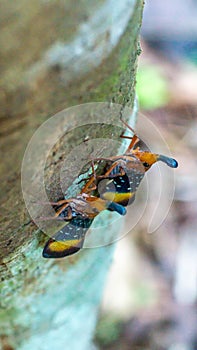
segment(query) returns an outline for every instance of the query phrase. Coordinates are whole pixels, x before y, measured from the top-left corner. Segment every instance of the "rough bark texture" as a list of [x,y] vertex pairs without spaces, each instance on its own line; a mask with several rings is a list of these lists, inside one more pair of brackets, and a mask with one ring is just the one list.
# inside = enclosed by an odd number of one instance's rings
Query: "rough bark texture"
[[[1,112],[0,127],[2,160],[0,168],[1,180],[1,190],[0,194],[1,208],[0,273],[1,280],[0,341],[2,349],[38,350],[63,349],[67,348],[81,350],[91,348],[91,341],[96,321],[96,317],[107,270],[112,259],[113,246],[104,247],[99,249],[88,249],[74,257],[56,262],[44,260],[40,255],[46,238],[31,221],[24,204],[21,193],[20,178],[21,163],[27,143],[39,125],[56,112],[73,105],[88,102],[111,101],[125,105],[132,106],[134,98],[136,60],[139,52],[138,37],[141,20],[143,1],[128,0],[122,1],[120,6],[118,1],[78,1],[77,6],[73,6],[73,1],[54,1],[50,2],[38,0],[31,2],[18,0],[4,3],[0,16],[1,36],[1,63],[2,71],[0,81],[1,96],[0,100]],[[57,161],[49,160],[49,170],[53,175],[57,173],[62,154],[57,148],[55,156]],[[85,136],[79,129],[68,143],[68,150]],[[50,192],[50,198],[57,199],[59,194],[55,176],[53,177]],[[94,138],[95,131],[88,130]],[[73,126],[78,121],[72,120]],[[110,135],[110,128],[105,132]]]

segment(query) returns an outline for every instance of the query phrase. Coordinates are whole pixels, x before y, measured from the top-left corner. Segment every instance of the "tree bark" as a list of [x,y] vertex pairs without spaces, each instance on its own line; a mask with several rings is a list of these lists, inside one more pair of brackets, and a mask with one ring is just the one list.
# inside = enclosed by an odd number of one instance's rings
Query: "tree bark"
[[[75,7],[72,0],[47,2],[39,0],[32,2],[18,1],[5,3],[1,11],[0,23],[1,33],[1,72],[0,87],[2,92],[0,98],[1,112],[0,127],[2,161],[0,166],[1,180],[1,213],[0,272],[1,280],[0,343],[2,349],[39,350],[63,349],[67,348],[81,350],[90,349],[98,310],[106,275],[112,259],[114,246],[108,246],[97,249],[86,249],[71,258],[54,261],[49,261],[42,258],[41,253],[46,237],[31,220],[23,201],[20,180],[21,164],[26,146],[34,132],[48,117],[61,110],[70,106],[84,103],[105,101],[118,103],[124,106],[132,106],[134,101],[135,88],[136,59],[139,53],[138,38],[143,6],[143,0],[126,0],[119,2],[115,0],[79,1]],[[51,161],[47,175],[51,182],[49,197],[56,201],[60,194],[56,176],[61,162],[61,151],[57,148],[56,161]],[[67,141],[67,150],[87,136],[80,131]],[[77,120],[72,120],[73,125],[77,125]],[[109,127],[108,136],[112,132]],[[99,137],[103,137],[101,129]]]

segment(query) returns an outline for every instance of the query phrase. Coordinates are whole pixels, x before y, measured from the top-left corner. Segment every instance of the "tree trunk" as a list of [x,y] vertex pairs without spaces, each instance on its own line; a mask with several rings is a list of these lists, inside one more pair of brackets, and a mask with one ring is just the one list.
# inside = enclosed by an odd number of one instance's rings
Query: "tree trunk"
[[[5,2],[0,15],[1,41],[1,71],[0,87],[2,91],[0,99],[1,111],[0,127],[2,160],[0,169],[1,175],[1,238],[0,247],[1,299],[0,322],[0,344],[2,349],[39,350],[66,349],[86,350],[91,348],[91,342],[94,332],[98,310],[107,272],[112,260],[114,245],[104,247],[97,249],[86,249],[75,256],[57,261],[43,259],[41,255],[42,249],[47,237],[33,224],[22,199],[20,179],[21,163],[28,142],[36,129],[54,113],[70,106],[90,102],[113,102],[126,106],[132,106],[134,101],[136,62],[139,51],[138,40],[143,4],[143,0],[117,0],[78,1],[77,6],[73,6],[73,1],[44,1],[36,0],[32,2],[18,0],[14,2]],[[51,161],[47,175],[51,182],[49,197],[56,201],[60,194],[56,178],[61,160],[56,154],[57,162]],[[68,150],[87,135],[80,132],[67,142]],[[70,123],[77,125],[75,118]],[[109,128],[108,135],[113,131]],[[103,136],[101,129],[99,137]],[[57,149],[57,155],[62,153]]]

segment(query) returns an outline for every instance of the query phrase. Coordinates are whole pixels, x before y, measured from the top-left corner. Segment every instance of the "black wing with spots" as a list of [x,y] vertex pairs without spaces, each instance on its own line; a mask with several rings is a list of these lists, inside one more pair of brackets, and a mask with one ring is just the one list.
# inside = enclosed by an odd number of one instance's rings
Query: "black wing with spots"
[[82,216],[77,216],[71,220],[60,230],[51,238],[47,242],[43,250],[43,258],[60,258],[68,256],[73,254],[79,251],[83,246],[84,241],[86,233],[91,225],[94,219],[84,218],[80,217]]
[[131,168],[124,168],[125,174],[123,175],[115,175],[120,173],[120,170],[118,166],[113,169],[112,173],[108,175],[107,180],[100,180],[98,184],[98,188],[100,196],[105,199],[110,200],[124,206],[130,205],[134,201],[136,192],[144,176],[145,171],[144,168],[140,162],[136,161],[135,167]]

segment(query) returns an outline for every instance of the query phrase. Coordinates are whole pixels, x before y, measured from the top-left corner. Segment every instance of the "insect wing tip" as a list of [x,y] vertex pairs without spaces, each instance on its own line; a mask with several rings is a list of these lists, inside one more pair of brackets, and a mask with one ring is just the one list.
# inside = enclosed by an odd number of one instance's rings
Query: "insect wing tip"
[[58,241],[52,238],[48,240],[43,250],[42,256],[45,258],[60,258],[68,256],[78,252],[82,247],[83,243],[83,240],[78,240],[78,242],[75,242],[75,245],[73,245],[73,242],[65,241]]
[[74,218],[69,222],[60,230],[52,237],[47,241],[43,250],[42,256],[45,258],[60,258],[68,256],[77,253],[83,246],[85,235],[91,224],[93,220],[89,219],[84,219],[80,217],[76,217],[78,218]]

